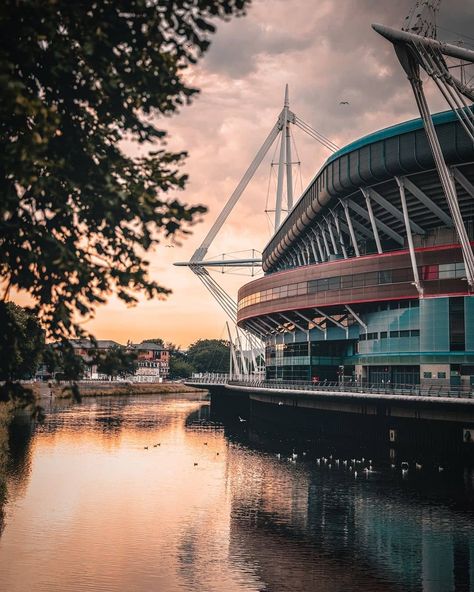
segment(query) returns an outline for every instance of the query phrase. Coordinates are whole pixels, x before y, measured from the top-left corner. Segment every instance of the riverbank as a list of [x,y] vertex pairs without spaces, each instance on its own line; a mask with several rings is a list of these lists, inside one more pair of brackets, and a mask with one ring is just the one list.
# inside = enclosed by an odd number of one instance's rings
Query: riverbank
[[[180,383],[135,383],[113,382],[79,382],[78,384],[81,397],[120,396],[147,395],[166,394],[197,393],[204,393],[203,388],[190,387]],[[52,389],[54,397],[60,399],[67,399],[72,397],[72,393],[69,385],[57,384],[53,384]]]

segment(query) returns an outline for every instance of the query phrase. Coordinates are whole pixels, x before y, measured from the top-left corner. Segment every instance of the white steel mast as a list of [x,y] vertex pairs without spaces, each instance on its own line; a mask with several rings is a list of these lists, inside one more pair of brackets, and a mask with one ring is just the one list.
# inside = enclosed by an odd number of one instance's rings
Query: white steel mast
[[[274,142],[280,135],[280,152],[278,166],[278,176],[275,211],[275,233],[278,229],[282,220],[282,207],[284,180],[286,175],[287,209],[288,213],[293,207],[293,182],[291,152],[291,136],[290,125],[294,124],[330,151],[335,152],[339,147],[334,143],[301,119],[290,110],[288,84],[285,90],[284,105],[274,125],[222,210],[200,245],[196,250],[189,261],[174,263],[178,266],[187,266],[193,271],[216,300],[235,326],[237,331],[237,339],[242,355],[242,362],[244,373],[249,373],[249,366],[243,358],[243,354],[239,332],[242,331],[250,344],[252,352],[252,360],[256,360],[263,350],[262,340],[268,332],[263,332],[256,329],[252,332],[242,330],[237,327],[237,303],[210,275],[205,267],[235,267],[254,266],[261,263],[261,259],[256,258],[235,260],[204,260],[212,243],[221,229]],[[234,369],[238,360],[234,359]],[[235,357],[235,347],[233,351]]]

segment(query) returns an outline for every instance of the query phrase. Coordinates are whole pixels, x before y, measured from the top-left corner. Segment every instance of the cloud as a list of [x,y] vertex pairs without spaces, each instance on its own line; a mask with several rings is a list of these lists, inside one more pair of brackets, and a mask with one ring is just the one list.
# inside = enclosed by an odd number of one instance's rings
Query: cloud
[[[412,5],[412,0],[317,0],[255,0],[246,17],[218,25],[210,50],[197,66],[187,72],[189,83],[202,89],[198,98],[174,117],[161,123],[169,132],[169,148],[188,151],[190,155],[185,167],[190,176],[188,188],[177,196],[187,203],[204,203],[210,208],[204,223],[193,228],[193,234],[181,248],[167,249],[163,246],[150,256],[155,279],[175,291],[167,302],[144,302],[124,315],[124,307],[115,300],[100,309],[90,327],[100,336],[125,341],[128,337],[137,340],[154,334],[184,345],[202,336],[219,337],[226,318],[194,275],[186,269],[173,267],[171,262],[189,258],[209,229],[273,125],[282,106],[285,82],[290,84],[291,108],[310,124],[342,146],[360,136],[417,115],[416,107],[409,85],[390,44],[371,29],[371,24],[377,22],[392,26],[401,26]],[[269,181],[271,151],[210,250],[211,254],[254,248],[262,250],[270,236],[265,208],[274,198],[274,175]],[[441,5],[439,37],[451,40],[463,34],[474,47],[474,4],[461,0],[451,0]],[[310,181],[330,153],[296,129],[294,135],[305,185]],[[235,298],[238,287],[250,278],[221,275],[218,279]],[[428,84],[427,91],[433,110],[447,108]],[[350,105],[340,106],[340,100],[348,100]]]

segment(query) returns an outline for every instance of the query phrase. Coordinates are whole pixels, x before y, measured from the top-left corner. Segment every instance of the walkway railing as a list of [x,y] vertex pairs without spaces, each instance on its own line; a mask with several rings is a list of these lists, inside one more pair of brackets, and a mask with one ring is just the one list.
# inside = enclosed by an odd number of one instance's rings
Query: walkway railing
[[388,383],[382,384],[374,384],[350,382],[339,382],[321,381],[317,383],[305,381],[260,380],[256,380],[251,377],[245,378],[226,375],[214,375],[210,374],[189,379],[185,382],[197,384],[228,384],[234,386],[238,386],[258,388],[269,388],[284,391],[302,390],[315,393],[330,392],[390,395],[400,395],[430,397],[440,397],[474,399],[474,386],[429,385],[431,386],[393,384]]

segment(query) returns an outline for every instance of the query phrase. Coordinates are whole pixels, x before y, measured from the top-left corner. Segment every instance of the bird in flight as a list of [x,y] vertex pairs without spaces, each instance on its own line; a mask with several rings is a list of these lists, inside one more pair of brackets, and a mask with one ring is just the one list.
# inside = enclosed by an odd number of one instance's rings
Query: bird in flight
[[167,248],[174,248],[174,245],[170,244],[164,246]]
[[340,101],[339,104],[342,105],[349,105],[349,102],[347,101]]

